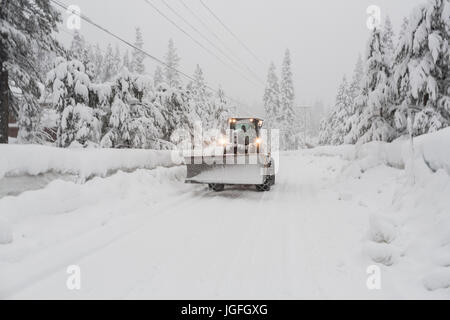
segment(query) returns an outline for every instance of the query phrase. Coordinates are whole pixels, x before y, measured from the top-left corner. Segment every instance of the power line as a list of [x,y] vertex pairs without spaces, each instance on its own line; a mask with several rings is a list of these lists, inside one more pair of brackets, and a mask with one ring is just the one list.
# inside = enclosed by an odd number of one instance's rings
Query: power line
[[202,33],[185,18],[169,5],[165,0],[161,0],[162,3],[173,13],[180,19],[185,23],[198,34],[207,42],[217,50],[231,62],[236,65],[235,61],[229,58],[226,53],[225,53],[213,43]]
[[263,63],[261,59],[259,59],[257,55],[253,53],[253,51],[238,37],[237,36],[217,15],[202,1],[204,0],[200,0],[200,2],[205,9],[225,28],[246,50],[247,51],[257,60],[262,64],[264,65],[264,61]]
[[[161,0],[165,6],[179,18],[183,21],[192,29],[198,34],[207,42],[212,46],[224,56],[238,68],[240,69],[241,67],[238,62],[234,59],[232,58],[200,31],[185,18],[168,4],[166,0]],[[249,67],[242,63],[241,63],[250,73],[255,79],[263,85],[265,85],[264,81],[260,79],[258,75],[252,71]]]
[[[187,74],[167,64],[161,60],[145,51],[143,49],[139,48],[128,41],[113,33],[105,28],[94,22],[88,17],[86,15],[75,12],[71,13],[76,15],[89,24],[106,33],[112,37],[116,39],[130,47],[140,52],[153,60],[158,63],[178,73],[184,77],[189,80],[194,81],[195,79]],[[67,11],[69,6],[57,0],[49,0],[59,7]],[[227,95],[225,95],[226,98],[233,102],[237,104],[242,104],[241,102]],[[217,90],[207,85],[204,86],[213,93]]]
[[[202,26],[211,33],[214,37],[228,52],[257,79],[263,84],[264,84],[264,82],[254,71],[232,51],[225,43],[205,22],[187,5],[185,3],[183,0],[179,0],[179,1],[188,12],[198,21],[199,21]],[[161,0],[164,1],[166,0]]]
[[204,50],[214,57],[223,64],[227,67],[232,69],[242,77],[248,81],[255,85],[257,85],[258,84],[254,82],[232,66],[228,64],[225,62],[213,52],[203,45],[203,44],[182,28],[165,14],[149,0],[144,0],[144,2],[148,4],[150,6],[158,13],[173,25],[180,31],[193,41]]

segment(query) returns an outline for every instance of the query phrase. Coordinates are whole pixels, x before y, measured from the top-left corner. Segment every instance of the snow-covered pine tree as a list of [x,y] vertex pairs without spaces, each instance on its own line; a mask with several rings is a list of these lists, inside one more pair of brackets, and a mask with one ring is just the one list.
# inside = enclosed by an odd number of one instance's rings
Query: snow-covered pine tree
[[347,122],[352,114],[352,100],[350,94],[351,94],[347,80],[348,79],[344,76],[340,86],[336,97],[336,101],[330,122],[332,135],[331,135],[329,143],[333,145],[340,145],[344,143],[344,138],[348,133],[348,129]]
[[130,82],[129,73],[122,71],[122,75],[117,78],[115,84],[112,95],[112,99],[111,110],[108,121],[109,129],[107,133],[102,137],[101,144],[102,148],[112,148],[129,147],[131,144],[131,136],[129,123],[131,122],[131,112],[129,104],[130,96]]
[[346,131],[346,135],[344,138],[344,143],[348,144],[352,144],[356,142],[354,137],[348,134],[355,129],[358,124],[360,115],[360,109],[357,104],[358,100],[357,101],[358,96],[362,93],[362,89],[364,74],[364,63],[361,55],[359,55],[353,72],[352,79],[349,85],[348,94],[350,99],[349,114],[349,118],[345,121]]
[[185,130],[193,136],[194,126],[195,122],[199,121],[197,113],[190,108],[189,98],[189,94],[185,89],[170,87],[165,83],[159,85],[156,91],[156,96],[154,103],[161,112],[164,118],[164,125],[162,129],[163,134],[161,139],[167,141],[172,141],[174,132],[177,130]]
[[328,114],[321,120],[319,128],[319,145],[330,145],[331,143],[332,131],[331,122],[330,124],[331,118],[331,114]]
[[296,141],[292,138],[296,136],[295,125],[296,118],[294,108],[295,96],[293,80],[293,76],[291,68],[291,59],[289,50],[287,49],[283,60],[281,76],[280,95],[280,110],[277,116],[277,122],[279,123],[280,129],[281,146],[282,150],[297,149]]
[[[162,113],[155,101],[155,90],[152,84],[152,80],[150,77],[142,76],[138,76],[134,81],[134,87],[133,92],[138,98],[139,103],[132,107],[133,114],[136,119],[135,122],[145,129],[145,147],[147,148],[159,150],[171,149],[172,145],[167,141],[163,141],[163,132],[166,122]],[[136,147],[136,138],[134,144]],[[136,131],[140,134],[140,130]]]
[[406,29],[399,43],[395,56],[395,69],[394,80],[397,102],[395,113],[395,124],[400,133],[404,133],[406,130],[407,116],[415,114],[413,126],[413,134],[418,135],[439,130],[450,125],[450,90],[449,71],[450,51],[449,47],[450,23],[450,2],[446,0],[429,0],[427,3],[416,8],[411,15]]
[[222,129],[226,129],[227,125],[227,121],[230,116],[231,118],[231,111],[229,105],[228,99],[227,99],[224,91],[220,85],[214,97],[214,105],[213,118],[212,116],[213,122],[211,125],[212,128]]
[[176,51],[173,40],[169,39],[168,50],[165,57],[164,77],[167,85],[172,88],[179,88],[181,85],[180,74],[176,71],[179,65],[180,59]]
[[36,58],[33,47],[38,47],[46,51],[59,51],[60,47],[51,34],[57,30],[57,25],[60,21],[60,15],[50,4],[48,0],[34,1],[27,0],[19,2],[12,0],[2,0],[0,7],[0,143],[8,143],[8,122],[11,104],[13,98],[8,83],[13,83],[23,92],[23,105],[27,105],[26,112],[20,112],[23,116],[28,117],[27,121],[18,122],[29,125],[19,128],[23,138],[29,141],[34,139],[40,112],[38,101],[40,94],[38,83],[43,82],[42,75],[38,73],[36,66]]
[[154,88],[156,89],[164,82],[164,78],[162,69],[159,65],[157,66],[156,66],[153,79],[154,84]]
[[73,35],[72,41],[70,47],[70,53],[72,57],[73,58],[80,61],[84,62],[86,61],[83,61],[85,56],[86,42],[84,38],[80,33],[80,32],[76,30]]
[[160,137],[162,134],[162,126],[163,119],[162,115],[152,102],[154,99],[151,95],[151,78],[144,76],[131,74],[124,68],[116,78],[113,84],[111,98],[112,102],[108,120],[109,128],[108,132],[103,137],[101,143],[101,147],[128,148],[160,148]]
[[349,88],[350,98],[353,100],[357,98],[361,92],[362,81],[364,76],[364,63],[361,55],[358,55],[357,61],[353,72],[352,79],[350,83]]
[[97,71],[95,65],[95,56],[94,52],[93,47],[89,42],[83,52],[82,61],[81,61],[86,67],[86,72],[92,81],[94,81],[95,80],[97,75],[96,74]]
[[210,129],[210,126],[213,121],[213,111],[210,99],[210,94],[208,93],[202,69],[197,65],[194,73],[193,78],[194,79],[190,85],[190,105],[191,109],[196,113],[203,123],[202,124],[204,129]]
[[110,80],[118,74],[118,67],[116,59],[114,54],[113,51],[112,45],[109,43],[106,50],[103,61],[102,69],[101,74],[102,72],[102,82],[106,82]]
[[277,76],[275,64],[272,62],[269,68],[267,79],[267,83],[263,99],[264,106],[266,118],[266,122],[265,127],[268,128],[279,128],[277,122],[276,123],[277,118],[280,113],[280,90],[278,76]]
[[[400,43],[401,39],[404,37],[405,33],[408,28],[409,23],[409,19],[406,17],[403,18],[402,24],[399,31],[398,38],[398,43]],[[394,52],[395,54],[395,49]]]
[[344,76],[337,92],[335,104],[326,118],[321,123],[319,138],[319,143],[323,145],[340,145],[344,143],[344,139],[348,132],[348,127],[347,123],[352,115],[353,110],[352,106],[351,89],[345,76]]
[[123,58],[122,66],[126,68],[128,71],[133,72],[130,59],[129,51],[127,50],[124,55]]
[[118,45],[116,43],[114,54],[114,60],[113,58],[114,64],[114,71],[115,75],[119,74],[119,73],[123,66],[122,63],[121,53]]
[[103,69],[104,57],[103,52],[99,44],[98,43],[94,46],[93,53],[92,62],[94,66],[96,76],[95,77],[95,81],[98,82],[102,82],[103,80]]
[[392,120],[391,117],[391,109],[389,105],[391,92],[390,79],[390,68],[384,50],[384,46],[382,42],[382,35],[380,29],[374,29],[371,33],[368,43],[365,72],[361,94],[356,98],[356,109],[354,115],[350,133],[346,136],[345,141],[350,143],[375,141],[390,141],[394,136],[393,129],[390,124]]
[[136,29],[136,36],[134,46],[138,48],[140,50],[134,49],[134,50],[132,54],[132,69],[134,73],[141,74],[141,75],[145,73],[145,66],[144,62],[145,58],[145,54],[141,51],[144,47],[144,42],[142,33],[140,28],[138,26]]
[[49,72],[47,76],[47,86],[51,89],[53,106],[60,116],[58,120],[57,143],[58,147],[66,147],[74,145],[88,146],[89,142],[98,143],[100,132],[100,125],[98,120],[95,116],[95,112],[93,108],[89,107],[89,101],[91,97],[89,76],[85,72],[85,67],[79,60],[66,61],[63,57],[56,58],[54,69]]
[[389,66],[391,66],[393,62],[393,58],[395,47],[394,41],[395,35],[393,27],[391,20],[389,16],[387,16],[385,20],[385,21],[382,32],[382,44],[384,47],[384,51],[386,62],[387,62]]
[[116,45],[115,50],[114,52],[111,44],[108,44],[103,61],[102,76],[102,81],[105,82],[109,81],[116,77],[118,75],[121,68],[121,60],[120,51],[117,45]]

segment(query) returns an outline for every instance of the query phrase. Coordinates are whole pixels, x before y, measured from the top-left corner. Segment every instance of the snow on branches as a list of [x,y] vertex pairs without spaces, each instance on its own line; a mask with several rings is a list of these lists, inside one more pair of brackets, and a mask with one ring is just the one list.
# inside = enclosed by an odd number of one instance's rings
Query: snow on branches
[[[357,95],[353,95],[352,112],[344,119],[348,132],[343,139],[331,139],[336,128],[330,127],[337,115],[337,111],[333,110],[328,117],[322,122],[321,143],[326,144],[354,143],[378,140],[383,141],[390,141],[407,133],[408,129],[408,122],[412,122],[412,135],[419,135],[439,130],[450,125],[450,87],[449,74],[450,50],[449,46],[450,30],[450,0],[429,0],[424,4],[415,8],[409,18],[404,20],[397,44],[393,41],[394,35],[389,18],[383,29],[373,31],[368,42],[368,48],[363,76],[361,80],[361,92]],[[339,108],[338,103],[334,109]]]

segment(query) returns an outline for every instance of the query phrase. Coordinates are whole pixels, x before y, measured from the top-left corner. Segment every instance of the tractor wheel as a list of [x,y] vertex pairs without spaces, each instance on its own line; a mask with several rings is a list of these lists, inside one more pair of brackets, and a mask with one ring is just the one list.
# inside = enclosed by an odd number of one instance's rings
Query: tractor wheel
[[225,186],[222,184],[211,184],[210,183],[209,188],[216,192],[219,192],[224,191]]
[[257,191],[262,192],[266,192],[270,191],[272,183],[272,181],[271,177],[268,176],[264,178],[264,183],[260,185],[256,185],[256,187]]
[[271,186],[274,186],[276,182],[276,177],[277,176],[274,175],[270,176],[270,180]]

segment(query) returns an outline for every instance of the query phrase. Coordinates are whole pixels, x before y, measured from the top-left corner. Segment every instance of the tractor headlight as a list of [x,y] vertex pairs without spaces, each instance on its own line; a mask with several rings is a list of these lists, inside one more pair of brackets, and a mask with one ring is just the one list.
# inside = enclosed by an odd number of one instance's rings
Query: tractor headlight
[[228,140],[227,138],[222,136],[219,140],[220,141],[218,141],[221,146],[226,146],[228,144]]

